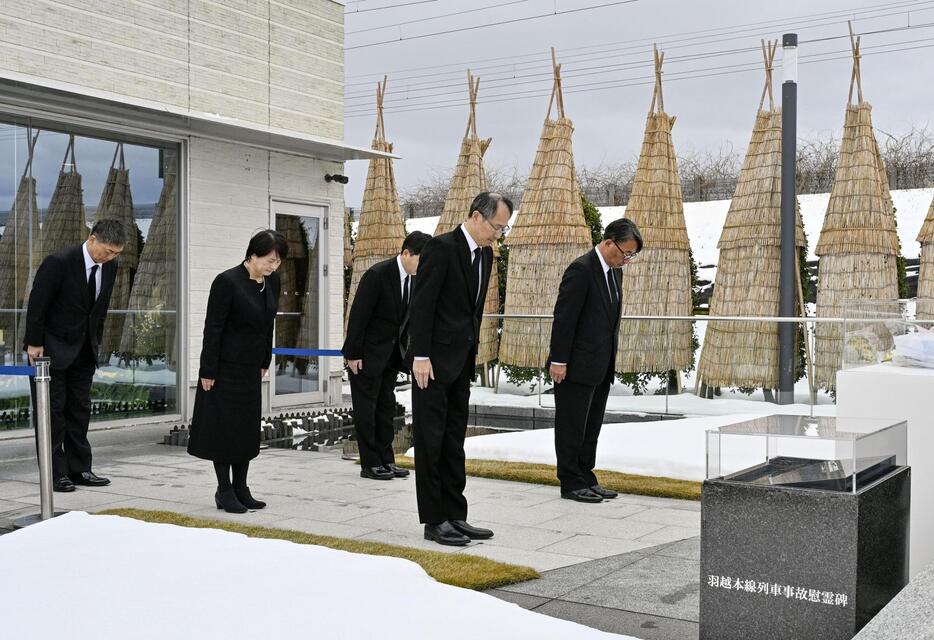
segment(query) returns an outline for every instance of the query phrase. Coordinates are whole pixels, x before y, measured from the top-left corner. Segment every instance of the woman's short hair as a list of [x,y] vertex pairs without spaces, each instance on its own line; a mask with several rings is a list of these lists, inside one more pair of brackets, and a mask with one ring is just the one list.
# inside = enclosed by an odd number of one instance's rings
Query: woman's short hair
[[245,258],[249,260],[251,256],[263,257],[275,252],[281,261],[287,259],[289,247],[288,242],[283,234],[273,229],[266,229],[254,235],[251,239],[246,250]]

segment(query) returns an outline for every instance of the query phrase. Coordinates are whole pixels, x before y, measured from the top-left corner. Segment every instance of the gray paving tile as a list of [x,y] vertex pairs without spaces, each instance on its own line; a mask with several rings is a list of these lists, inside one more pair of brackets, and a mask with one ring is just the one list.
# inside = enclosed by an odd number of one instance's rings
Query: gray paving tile
[[[417,510],[417,501],[415,495],[415,487],[414,482],[410,482],[404,491],[398,491],[359,501],[355,504],[384,509],[394,509],[411,511],[413,512]],[[399,484],[405,482],[404,480],[398,480]],[[393,479],[393,483],[398,482]]]
[[699,527],[695,528],[690,528],[674,526],[664,526],[654,531],[639,538],[640,541],[649,542],[653,544],[660,544],[678,541],[698,536],[701,533]]
[[[634,540],[650,534],[664,528],[664,525],[636,521],[629,519],[620,519],[606,518],[596,515],[585,515],[581,513],[565,515],[540,523],[540,527],[561,531],[567,531],[579,534]],[[598,508],[603,505],[587,505]],[[591,513],[600,513],[595,510]]]
[[530,567],[540,571],[545,571],[579,563],[587,558],[580,556],[575,556],[538,551],[531,551],[496,545],[484,541],[479,543],[473,543],[467,547],[463,547],[458,553],[481,556],[497,561]]
[[423,526],[419,523],[417,513],[398,510],[385,510],[344,521],[342,522],[348,525],[380,530],[390,530],[404,533],[411,532],[423,532]]
[[700,513],[692,510],[665,508],[648,508],[628,517],[627,519],[658,524],[691,528],[700,528]]
[[468,490],[465,493],[469,500],[475,500],[479,502],[494,502],[510,508],[526,508],[545,504],[554,501],[556,496],[545,495],[524,491],[511,491],[511,483],[503,482],[503,486],[497,489],[479,489],[472,492]]
[[535,527],[529,527],[506,524],[487,521],[471,516],[470,523],[477,526],[488,528],[494,531],[494,536],[491,540],[492,544],[527,550],[537,550],[560,541],[573,537],[572,533],[554,531]]
[[640,504],[653,507],[679,509],[694,511],[700,511],[701,505],[700,500],[687,500],[629,494],[621,494],[616,500],[636,504]]
[[38,509],[36,504],[21,502],[22,501],[4,500],[0,499],[0,513],[19,511],[23,509],[35,509],[38,513]]
[[421,528],[408,532],[402,532],[385,530],[381,530],[358,536],[359,540],[367,540],[400,546],[408,547],[433,551],[444,553],[454,553],[463,551],[464,547],[456,547],[441,545],[425,539]]
[[376,530],[367,528],[351,526],[338,523],[319,521],[301,518],[290,518],[278,521],[274,524],[274,528],[300,531],[325,536],[330,536],[342,538],[357,538],[374,532]]
[[581,563],[544,572],[539,579],[529,581],[501,587],[502,590],[553,599],[561,597],[572,591],[644,558],[651,549],[647,549],[642,551],[638,551]]
[[[76,491],[68,493],[53,493],[53,504],[55,509],[70,510],[84,510],[100,508],[105,505],[124,500],[124,496],[108,492],[101,489],[86,489],[80,486]],[[40,496],[29,496],[18,499],[19,502],[36,505],[40,504]]]
[[5,481],[0,481],[0,499],[15,499],[27,496],[39,495],[39,484],[37,479],[35,482]]
[[335,523],[341,523],[352,519],[379,513],[386,510],[357,504],[317,499],[300,499],[281,497],[277,498],[273,495],[261,498],[268,502],[267,510],[291,518],[305,518],[318,521],[325,521]]
[[567,510],[550,502],[543,504],[526,507],[520,507],[494,502],[481,502],[470,502],[468,515],[470,519],[482,519],[486,521],[524,526],[537,526],[542,523],[567,514]]
[[534,596],[497,589],[494,589],[484,592],[498,598],[518,605],[525,609],[533,609],[549,601],[549,598]]
[[621,569],[596,580],[563,596],[564,600],[581,603],[696,622],[698,618],[699,598],[699,575],[697,562],[683,559],[657,555],[650,555]]
[[658,555],[676,557],[688,560],[692,560],[699,563],[700,559],[700,536],[690,538],[666,545],[655,553]]
[[632,540],[578,534],[540,549],[542,551],[588,557],[593,559],[626,553],[655,546],[651,543]]
[[615,633],[645,640],[698,640],[698,623],[639,613],[559,600],[553,600],[536,607],[535,612],[579,623],[586,626],[608,632]]

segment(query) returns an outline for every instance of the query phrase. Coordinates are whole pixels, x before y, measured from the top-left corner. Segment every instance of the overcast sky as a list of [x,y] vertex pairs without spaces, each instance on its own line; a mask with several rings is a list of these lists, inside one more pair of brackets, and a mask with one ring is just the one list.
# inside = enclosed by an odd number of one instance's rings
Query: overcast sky
[[[780,38],[784,32],[798,32],[800,41],[798,137],[840,135],[851,70],[846,20],[851,17],[862,36],[864,98],[872,104],[876,129],[898,133],[931,123],[934,91],[934,1],[833,0],[635,0],[623,4],[609,0],[432,0],[363,0],[346,6],[346,142],[369,147],[375,124],[375,85],[385,72],[390,77],[385,112],[387,133],[401,159],[395,165],[400,192],[435,174],[448,175],[456,159],[467,118],[466,70],[469,66],[481,80],[477,132],[494,140],[484,159],[488,167],[529,169],[551,92],[550,47],[555,46],[564,79],[566,114],[575,122],[574,147],[577,167],[628,161],[638,152],[652,92],[652,41],[666,52],[664,96],[667,113],[678,116],[673,138],[678,152],[713,150],[730,145],[744,154],[763,84],[760,38]],[[348,162],[347,205],[360,206],[367,162]],[[781,47],[775,73],[776,101],[781,100]],[[556,12],[560,14],[528,20],[519,19]],[[375,8],[412,3],[408,6],[379,10]],[[461,15],[428,19],[453,12]]]

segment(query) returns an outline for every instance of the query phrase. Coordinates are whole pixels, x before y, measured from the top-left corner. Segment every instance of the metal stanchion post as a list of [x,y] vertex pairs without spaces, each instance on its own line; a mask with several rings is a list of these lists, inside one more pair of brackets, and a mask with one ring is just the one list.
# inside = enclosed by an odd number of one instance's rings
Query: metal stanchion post
[[49,391],[51,358],[47,357],[42,357],[34,359],[35,374],[37,443],[40,480],[40,513],[36,515],[25,516],[14,521],[14,528],[20,528],[52,518],[55,514],[53,500],[51,445],[51,424]]
[[35,360],[36,374],[34,378],[36,391],[38,458],[40,474],[40,514],[42,521],[54,516],[52,480],[51,439],[51,425],[49,401],[50,363],[51,359],[47,357],[42,357]]

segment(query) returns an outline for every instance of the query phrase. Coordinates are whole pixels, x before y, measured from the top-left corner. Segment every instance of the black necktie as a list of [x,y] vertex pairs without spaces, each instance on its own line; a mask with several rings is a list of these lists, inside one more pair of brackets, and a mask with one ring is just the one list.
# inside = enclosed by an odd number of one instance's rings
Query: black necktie
[[479,247],[473,251],[474,256],[472,261],[474,276],[474,281],[475,305],[479,299],[480,285],[482,278],[482,249]]
[[612,269],[608,269],[606,273],[607,273],[607,278],[611,301],[615,305],[619,305],[619,298],[617,289],[615,279],[613,275]]
[[410,276],[406,275],[403,283],[402,304],[402,312],[404,316],[407,311],[409,305],[410,297]]
[[96,301],[97,292],[96,281],[96,275],[100,265],[94,264],[91,269],[87,285],[88,293],[88,299],[89,309],[93,308]]

